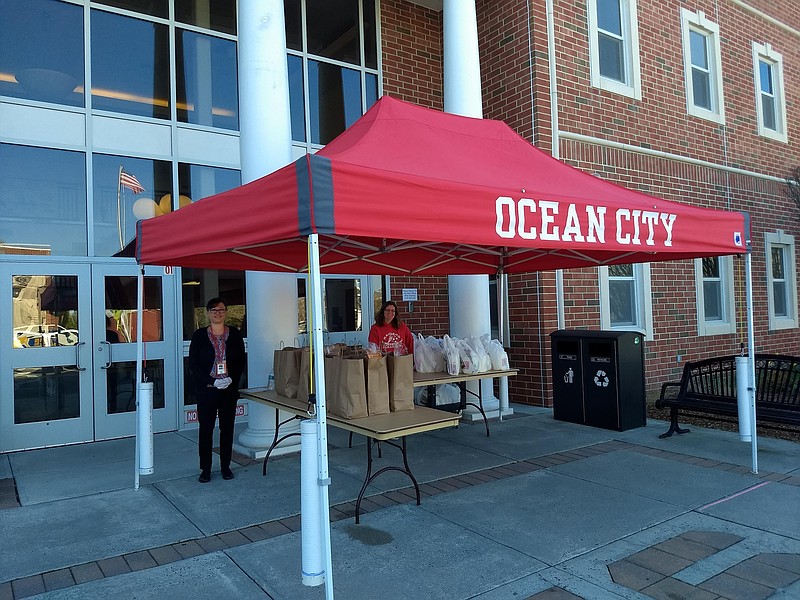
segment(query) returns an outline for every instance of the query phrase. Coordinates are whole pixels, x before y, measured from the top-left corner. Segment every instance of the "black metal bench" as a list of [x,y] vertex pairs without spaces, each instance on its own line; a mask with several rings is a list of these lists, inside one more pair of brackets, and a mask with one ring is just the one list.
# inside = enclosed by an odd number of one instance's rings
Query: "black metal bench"
[[[655,405],[659,409],[670,407],[670,428],[660,438],[670,437],[674,433],[682,434],[690,430],[678,427],[678,410],[738,417],[735,355],[692,362],[686,363],[680,382],[663,383],[660,396]],[[800,358],[782,355],[756,354],[755,361],[756,395],[756,423],[767,422],[793,426],[800,425]]]

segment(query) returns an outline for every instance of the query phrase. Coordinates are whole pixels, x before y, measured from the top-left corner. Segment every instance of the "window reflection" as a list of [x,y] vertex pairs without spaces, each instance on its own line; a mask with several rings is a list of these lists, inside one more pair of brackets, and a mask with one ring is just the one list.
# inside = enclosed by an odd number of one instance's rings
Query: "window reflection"
[[330,0],[306,0],[306,15],[307,51],[311,54],[354,64],[360,64],[360,54],[359,17],[358,0],[337,0],[336,9],[332,11]]
[[27,368],[14,369],[14,424],[20,424],[80,417],[79,372],[75,366],[55,366],[53,367]]
[[64,276],[28,275],[12,275],[12,307],[13,347],[18,349],[37,347],[52,347],[78,344],[78,339],[78,280],[77,276]]
[[[360,278],[347,279],[325,278],[324,283],[323,306],[323,330],[330,333],[339,332],[361,331],[363,318],[361,300],[361,282]],[[297,284],[298,294],[298,334],[304,334],[308,333],[306,316],[306,278],[298,278]],[[377,302],[377,297],[372,300]],[[379,289],[378,294],[383,293]],[[369,315],[370,320],[373,315]]]
[[92,80],[92,104],[95,109],[106,110],[147,117],[170,118],[169,89],[169,37],[168,26],[93,9],[91,14]]
[[52,0],[3,0],[0,4],[0,94],[13,97],[76,106],[84,106],[83,31],[83,12],[82,7]]
[[164,18],[168,18],[168,0],[94,0],[99,4],[125,9],[147,15]]
[[236,56],[236,47],[235,42],[184,30],[176,30],[176,49],[177,113],[179,121],[195,124],[238,130],[238,91]]
[[0,254],[53,255],[87,256],[85,159],[82,153],[0,143],[0,206],[4,207],[0,213]]
[[361,92],[361,79],[358,71],[316,61],[309,61],[309,98],[311,113],[311,142],[317,144],[326,144],[342,132],[362,115]]
[[241,175],[238,170],[181,163],[178,166],[178,173],[180,196],[180,208],[189,203],[232,189],[241,185]]
[[[108,414],[116,414],[136,411],[136,361],[131,361],[113,363],[106,371],[107,393],[106,409]],[[153,409],[165,408],[164,387],[164,360],[149,360],[144,367],[147,382],[153,382]]]
[[306,142],[305,117],[305,96],[303,78],[303,73],[302,58],[289,54],[287,58],[288,69],[292,140],[302,142]]
[[170,162],[95,154],[93,159],[94,256],[134,256],[135,221],[162,215],[171,210],[172,171]]
[[180,22],[233,35],[237,33],[236,24],[236,0],[175,0],[175,19]]
[[[105,276],[105,286],[106,341],[113,342],[137,342],[137,325],[138,320],[137,311],[138,278],[131,276]],[[143,341],[163,341],[162,281],[160,277],[148,277],[144,277],[144,287],[142,331]]]
[[190,340],[195,330],[209,325],[206,309],[206,304],[209,299],[216,297],[222,297],[227,305],[226,324],[232,325],[240,329],[246,337],[245,291],[245,279],[244,272],[223,270],[182,268],[183,339]]

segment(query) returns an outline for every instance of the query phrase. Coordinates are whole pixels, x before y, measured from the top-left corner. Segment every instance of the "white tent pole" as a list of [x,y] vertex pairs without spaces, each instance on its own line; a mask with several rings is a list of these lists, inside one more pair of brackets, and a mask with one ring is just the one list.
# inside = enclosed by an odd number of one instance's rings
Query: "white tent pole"
[[745,256],[747,320],[748,338],[749,372],[749,385],[751,416],[751,440],[752,462],[752,473],[758,474],[757,442],[756,423],[756,411],[755,407],[756,395],[755,362],[754,315],[752,285],[752,253],[749,248]]
[[140,265],[140,269],[137,278],[137,311],[136,348],[137,352],[136,359],[136,418],[135,441],[135,459],[134,463],[135,475],[134,489],[138,490],[140,486],[139,476],[140,450],[140,446],[141,442],[139,429],[140,417],[140,384],[143,379],[143,347],[142,330],[143,308],[144,284],[144,265]]
[[326,422],[326,407],[323,341],[322,290],[318,234],[312,234],[308,236],[309,252],[309,282],[312,316],[311,346],[316,396],[316,412],[318,443],[318,482],[320,489],[320,514],[325,574],[326,599],[333,600],[333,588],[331,542],[328,486],[330,482],[328,467],[328,448]]

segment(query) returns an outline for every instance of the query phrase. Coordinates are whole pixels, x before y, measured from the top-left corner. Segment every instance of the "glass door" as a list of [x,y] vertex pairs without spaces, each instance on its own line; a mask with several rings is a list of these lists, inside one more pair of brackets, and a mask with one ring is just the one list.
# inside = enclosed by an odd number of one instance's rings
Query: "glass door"
[[[94,265],[92,270],[93,320],[94,396],[95,436],[97,440],[133,435],[135,431],[136,387],[137,286],[137,265]],[[144,307],[142,321],[142,335],[144,342],[144,374],[154,385],[153,410],[153,427],[155,432],[174,430],[177,426],[177,345],[174,319],[164,317],[174,314],[174,275],[164,275],[164,268],[146,267],[144,282]]]
[[0,330],[10,335],[0,345],[0,451],[91,441],[93,437],[90,269],[88,265],[27,263],[0,264]]

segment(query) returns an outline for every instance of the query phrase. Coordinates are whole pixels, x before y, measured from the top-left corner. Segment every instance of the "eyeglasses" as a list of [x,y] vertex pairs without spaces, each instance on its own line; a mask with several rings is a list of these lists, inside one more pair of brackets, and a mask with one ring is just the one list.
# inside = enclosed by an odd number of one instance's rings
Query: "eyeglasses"
[[209,310],[210,313],[218,314],[222,314],[226,312],[228,310],[225,308],[214,308]]

